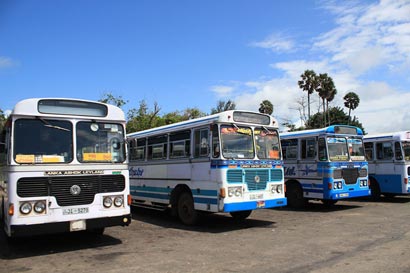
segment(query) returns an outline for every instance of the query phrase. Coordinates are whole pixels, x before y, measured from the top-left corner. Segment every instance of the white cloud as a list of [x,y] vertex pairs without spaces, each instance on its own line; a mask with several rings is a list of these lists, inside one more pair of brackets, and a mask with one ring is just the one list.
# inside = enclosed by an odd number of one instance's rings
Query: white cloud
[[253,42],[250,44],[251,46],[269,49],[275,52],[284,52],[291,51],[294,49],[295,45],[293,40],[288,37],[286,37],[279,33],[274,33],[276,34],[272,34],[267,37],[262,41],[257,42]]
[[7,68],[12,67],[17,65],[17,63],[10,58],[9,57],[1,56],[0,57],[0,69],[5,68]]
[[225,85],[216,85],[211,87],[211,91],[213,91],[217,96],[218,97],[225,97],[230,96],[233,91],[234,91],[234,87]]

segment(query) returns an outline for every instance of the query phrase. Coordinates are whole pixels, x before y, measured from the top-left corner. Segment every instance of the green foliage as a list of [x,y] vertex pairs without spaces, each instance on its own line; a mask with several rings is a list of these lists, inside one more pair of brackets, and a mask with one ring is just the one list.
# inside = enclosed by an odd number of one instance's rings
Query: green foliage
[[236,105],[233,101],[229,100],[225,102],[221,100],[217,102],[217,106],[216,108],[212,108],[211,113],[212,114],[214,114],[230,110],[234,110],[236,109]]
[[129,102],[125,100],[120,96],[117,97],[115,96],[111,93],[104,93],[102,97],[99,101],[105,103],[114,105],[121,108],[123,106]]
[[260,105],[259,110],[260,113],[264,113],[267,114],[272,115],[274,108],[273,104],[268,100],[264,100]]
[[[329,119],[328,125],[324,125],[323,120],[324,120],[323,113],[319,112],[312,116],[308,122],[309,126],[305,128],[308,129],[322,128],[329,125],[350,125],[355,126],[360,128],[364,131],[363,125],[355,118],[354,120],[349,122],[349,118],[346,114],[341,107],[331,107],[326,113],[325,111],[325,115],[328,115]],[[295,131],[297,130],[296,128]]]
[[6,121],[6,118],[2,109],[0,109],[0,133],[2,132]]

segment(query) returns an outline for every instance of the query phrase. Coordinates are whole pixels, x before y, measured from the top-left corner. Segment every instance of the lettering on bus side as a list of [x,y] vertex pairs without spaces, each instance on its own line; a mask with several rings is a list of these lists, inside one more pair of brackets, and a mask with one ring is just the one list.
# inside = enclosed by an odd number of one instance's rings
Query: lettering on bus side
[[129,175],[133,177],[135,176],[139,177],[143,175],[144,169],[131,167],[129,170]]
[[295,166],[291,167],[284,167],[284,175],[287,176],[295,176],[296,174],[296,170]]

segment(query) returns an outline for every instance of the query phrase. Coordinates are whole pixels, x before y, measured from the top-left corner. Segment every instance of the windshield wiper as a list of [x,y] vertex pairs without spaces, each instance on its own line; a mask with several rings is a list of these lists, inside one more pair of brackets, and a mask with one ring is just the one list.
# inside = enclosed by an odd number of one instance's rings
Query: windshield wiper
[[43,119],[39,117],[35,117],[38,119],[43,123],[45,127],[51,128],[59,130],[67,131],[70,132],[70,130],[62,127],[50,124],[50,123]]

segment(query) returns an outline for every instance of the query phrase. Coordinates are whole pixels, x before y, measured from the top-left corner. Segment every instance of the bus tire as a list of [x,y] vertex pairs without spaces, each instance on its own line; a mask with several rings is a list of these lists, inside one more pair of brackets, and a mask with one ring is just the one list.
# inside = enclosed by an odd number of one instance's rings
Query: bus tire
[[230,212],[230,215],[237,221],[242,221],[249,217],[252,212],[252,210],[243,210],[245,211],[240,211]]
[[194,202],[192,196],[189,192],[183,191],[180,195],[178,199],[178,203],[177,208],[178,212],[178,216],[182,223],[186,225],[193,225],[197,223],[199,217],[198,213],[195,209],[194,206]]
[[306,203],[306,201],[303,196],[303,191],[301,187],[298,183],[290,183],[286,185],[286,191],[287,203],[289,207],[299,209],[304,207]]
[[380,187],[377,181],[373,178],[370,179],[370,183],[371,195],[372,199],[377,200],[379,200],[381,195],[381,192]]

